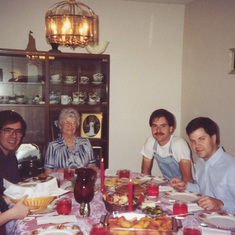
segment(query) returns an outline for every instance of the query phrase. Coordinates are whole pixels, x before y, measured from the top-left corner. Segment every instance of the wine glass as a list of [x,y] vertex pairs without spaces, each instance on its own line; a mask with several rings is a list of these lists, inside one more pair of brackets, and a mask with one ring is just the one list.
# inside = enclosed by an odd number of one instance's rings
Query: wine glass
[[94,191],[95,183],[97,175],[95,170],[91,168],[86,168],[82,167],[77,169],[76,170],[77,177],[74,189],[74,196],[76,201],[81,204],[80,209],[80,215],[84,217],[88,217],[90,214],[90,207],[89,203],[90,203],[94,196]]

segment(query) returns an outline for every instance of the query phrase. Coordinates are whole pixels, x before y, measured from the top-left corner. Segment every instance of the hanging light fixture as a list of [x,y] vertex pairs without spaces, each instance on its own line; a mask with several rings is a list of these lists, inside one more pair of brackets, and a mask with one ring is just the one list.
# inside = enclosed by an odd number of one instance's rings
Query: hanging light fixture
[[45,18],[45,25],[46,37],[47,41],[52,47],[52,51],[57,50],[58,46],[66,46],[70,47],[74,49],[77,47],[84,47],[88,45],[93,45],[98,44],[99,39],[99,21],[98,17],[91,8],[84,4],[80,2],[73,0],[68,1],[63,1],[55,4],[50,7],[46,13]]

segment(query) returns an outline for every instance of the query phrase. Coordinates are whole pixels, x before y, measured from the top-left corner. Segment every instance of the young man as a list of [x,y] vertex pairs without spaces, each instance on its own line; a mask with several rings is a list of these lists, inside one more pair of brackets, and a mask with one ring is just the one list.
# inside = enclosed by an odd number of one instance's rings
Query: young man
[[221,209],[234,214],[235,210],[235,158],[225,153],[221,147],[217,143],[218,133],[216,124],[211,119],[203,117],[198,117],[190,122],[186,128],[186,131],[189,137],[193,151],[197,154],[199,158],[197,162],[195,180],[196,178],[196,183],[192,184],[176,178],[173,178],[170,183],[173,188],[179,191],[187,189],[187,190],[199,193],[205,195],[198,200],[198,205],[207,210],[217,209]]
[[21,180],[18,169],[16,156],[15,155],[15,151],[19,146],[25,134],[26,128],[26,124],[22,117],[17,113],[9,110],[5,110],[0,112],[0,193],[2,194],[4,190],[3,183],[3,178],[13,183],[17,183]]
[[157,161],[160,169],[164,177],[170,180],[174,177],[180,178],[187,182],[193,182],[192,172],[193,168],[191,161],[190,150],[186,141],[179,137],[172,135],[174,131],[175,127],[175,119],[173,114],[163,109],[159,109],[154,111],[150,117],[149,124],[151,128],[152,132],[152,136],[148,138],[146,142],[141,151],[142,156],[143,154],[142,167],[142,173],[145,174],[151,175],[151,173],[154,157]]

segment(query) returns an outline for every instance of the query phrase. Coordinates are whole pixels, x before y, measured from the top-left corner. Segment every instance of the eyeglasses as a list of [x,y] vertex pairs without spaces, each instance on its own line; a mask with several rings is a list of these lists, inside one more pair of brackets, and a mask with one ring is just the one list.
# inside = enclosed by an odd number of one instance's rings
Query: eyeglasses
[[21,137],[23,134],[23,133],[22,129],[16,129],[10,128],[7,128],[0,130],[3,131],[5,136],[11,136],[14,132],[17,137]]
[[73,126],[77,124],[76,123],[75,121],[70,122],[70,121],[65,120],[63,123],[68,126],[71,125]]

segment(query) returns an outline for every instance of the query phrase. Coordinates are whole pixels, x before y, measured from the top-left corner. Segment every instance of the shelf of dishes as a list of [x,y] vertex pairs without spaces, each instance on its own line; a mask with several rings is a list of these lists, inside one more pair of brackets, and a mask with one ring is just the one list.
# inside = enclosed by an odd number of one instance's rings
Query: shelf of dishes
[[91,80],[88,76],[80,76],[79,80],[76,75],[68,75],[64,76],[61,74],[54,74],[50,76],[50,83],[53,84],[66,84],[71,85],[76,83],[77,82],[82,85],[86,85],[90,84],[99,85],[104,84],[104,75],[101,73],[96,73],[95,75],[94,73]]

